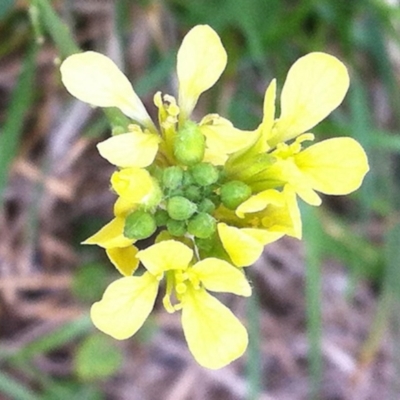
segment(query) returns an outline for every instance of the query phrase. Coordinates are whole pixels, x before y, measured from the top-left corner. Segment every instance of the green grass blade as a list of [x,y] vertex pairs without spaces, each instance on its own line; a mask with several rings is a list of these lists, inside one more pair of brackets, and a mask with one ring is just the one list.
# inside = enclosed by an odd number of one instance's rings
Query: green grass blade
[[59,18],[57,14],[53,9],[49,2],[45,0],[33,0],[31,7],[37,7],[39,16],[46,30],[51,36],[59,51],[62,58],[65,58],[70,55],[81,51],[77,45],[72,37],[70,32],[66,24]]
[[23,125],[25,116],[32,103],[34,90],[33,90],[35,70],[35,61],[37,50],[36,44],[32,44],[25,58],[17,84],[12,96],[5,122],[0,135],[0,210],[4,202],[4,195],[5,189],[8,179],[8,175],[10,166],[17,153],[23,129]]
[[260,321],[260,307],[257,294],[255,290],[253,290],[252,296],[247,299],[247,315],[249,339],[249,343],[247,351],[247,375],[248,389],[247,400],[258,400],[262,392],[261,359],[261,354],[260,349],[261,345],[260,328],[259,319]]
[[[46,32],[50,35],[60,53],[62,60],[70,55],[81,52],[81,50],[73,38],[69,30],[68,26],[64,23],[53,9],[50,3],[46,0],[33,0],[31,7],[36,7],[38,16],[44,27]],[[104,108],[103,110],[113,129],[121,127],[126,129],[130,122],[120,110],[116,108]]]
[[9,396],[8,398],[15,400],[40,400],[40,398],[27,388],[23,386],[21,382],[15,380],[10,376],[4,372],[0,372],[0,393]]
[[319,394],[323,367],[322,363],[321,342],[322,332],[321,301],[321,256],[320,235],[317,233],[321,230],[318,215],[318,210],[312,207],[308,206],[302,208],[302,213],[304,224],[305,264],[306,271],[305,277],[306,312],[307,316],[307,331],[309,351],[308,353],[309,363],[310,394],[309,399],[319,399]]
[[29,359],[36,355],[45,353],[62,346],[71,341],[83,335],[92,329],[92,324],[88,316],[84,316],[55,329],[48,334],[43,336],[19,349],[15,352],[10,353],[5,349],[0,347],[1,360],[4,361],[8,359],[19,361]]
[[398,223],[388,231],[386,235],[386,246],[387,278],[385,283],[391,293],[390,314],[390,328],[392,336],[392,344],[394,373],[390,382],[389,395],[388,399],[396,400],[399,398],[400,388],[400,383],[398,378],[400,373],[400,348],[398,344],[400,339],[400,290],[399,286],[400,278],[400,270],[399,266],[400,254],[400,223]]

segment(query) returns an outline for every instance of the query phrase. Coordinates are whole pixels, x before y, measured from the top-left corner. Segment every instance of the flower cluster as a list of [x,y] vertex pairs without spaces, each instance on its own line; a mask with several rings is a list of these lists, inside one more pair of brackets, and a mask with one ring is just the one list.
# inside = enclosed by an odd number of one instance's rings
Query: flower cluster
[[[114,219],[83,243],[104,247],[108,257],[123,277],[109,285],[102,299],[91,307],[91,316],[94,324],[101,330],[117,339],[125,339],[136,333],[153,309],[160,287],[164,290],[163,305],[168,312],[181,311],[183,331],[190,350],[199,364],[214,369],[222,367],[244,354],[248,340],[246,330],[237,317],[210,292],[224,292],[250,297],[252,289],[243,271],[260,257],[264,246],[286,235],[301,239],[301,220],[296,197],[312,205],[318,205],[322,202],[317,192],[338,195],[350,193],[358,188],[368,170],[367,158],[361,146],[350,137],[333,138],[304,148],[304,143],[313,141],[315,135],[307,132],[321,121],[342,102],[349,85],[349,77],[345,66],[333,56],[316,52],[302,57],[291,67],[281,93],[279,118],[275,116],[276,81],[272,81],[265,93],[263,118],[257,130],[245,131],[235,128],[230,121],[216,114],[208,114],[197,123],[192,120],[191,115],[200,95],[216,82],[226,66],[227,56],[219,37],[208,25],[193,27],[185,37],[177,55],[178,101],[170,95],[155,94],[154,103],[158,110],[158,122],[154,123],[126,77],[108,57],[91,51],[70,56],[61,65],[62,80],[68,91],[77,98],[94,106],[118,108],[133,121],[123,133],[119,132],[97,145],[100,155],[117,167],[111,178],[111,186],[117,197],[114,207]],[[136,246],[136,242],[155,236],[154,244],[143,250]]]

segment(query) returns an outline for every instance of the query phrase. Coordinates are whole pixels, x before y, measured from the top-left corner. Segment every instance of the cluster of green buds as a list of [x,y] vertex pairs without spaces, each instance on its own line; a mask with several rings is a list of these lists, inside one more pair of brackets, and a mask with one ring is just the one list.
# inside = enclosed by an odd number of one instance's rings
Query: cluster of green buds
[[[246,277],[245,268],[253,264],[262,254],[264,246],[286,235],[301,239],[301,221],[297,197],[312,205],[318,205],[322,202],[317,192],[337,195],[350,193],[359,187],[368,169],[367,158],[361,146],[353,138],[343,137],[328,140],[303,148],[303,144],[315,138],[309,131],[340,104],[348,88],[349,80],[346,68],[337,58],[324,53],[312,53],[301,58],[291,67],[281,95],[281,116],[275,119],[276,81],[272,81],[265,93],[263,119],[255,131],[238,130],[229,120],[211,113],[196,123],[191,115],[200,95],[215,83],[225,68],[227,56],[218,36],[209,26],[195,26],[185,37],[177,55],[177,72],[179,84],[178,105],[174,97],[157,92],[153,98],[158,111],[158,127],[153,121],[127,79],[111,60],[99,53],[88,52],[68,57],[61,66],[62,79],[69,92],[81,100],[100,107],[117,107],[133,121],[129,127],[114,130],[115,135],[98,144],[99,153],[117,168],[111,178],[111,188],[117,194],[113,220],[83,243],[103,246],[112,263],[123,276],[108,287],[102,299],[91,307],[91,316],[94,324],[101,330],[117,339],[127,339],[141,327],[153,308],[161,283],[165,281],[163,303],[168,312],[181,311],[182,326],[190,350],[200,364],[209,368],[219,368],[241,356],[247,347],[247,331],[237,317],[209,292],[226,292],[244,296],[251,296],[251,287]],[[147,249],[136,245],[146,238]]]
[[190,235],[197,239],[209,239],[213,237],[216,231],[217,221],[214,215],[215,211],[221,204],[228,209],[234,210],[252,195],[251,187],[240,181],[230,180],[226,175],[222,166],[216,166],[209,162],[203,162],[205,150],[205,138],[194,122],[186,121],[183,127],[177,132],[173,147],[173,153],[179,164],[162,168],[156,165],[149,169],[156,179],[160,190],[159,202],[156,207],[145,207],[137,209],[127,216],[124,229],[124,235],[129,238],[138,240],[147,238],[153,235],[157,228],[166,229],[172,237],[184,237]]

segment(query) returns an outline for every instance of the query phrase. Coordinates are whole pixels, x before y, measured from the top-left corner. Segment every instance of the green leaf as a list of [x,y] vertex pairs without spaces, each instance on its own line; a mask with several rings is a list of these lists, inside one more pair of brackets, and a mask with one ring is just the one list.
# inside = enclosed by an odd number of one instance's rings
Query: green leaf
[[17,84],[12,96],[8,110],[6,120],[1,130],[0,139],[0,209],[4,201],[4,192],[8,179],[8,175],[11,164],[17,153],[23,129],[23,125],[25,117],[32,103],[34,90],[33,92],[35,69],[35,61],[37,50],[36,44],[32,44],[25,58]]
[[46,392],[42,395],[41,400],[68,399],[100,400],[104,400],[105,398],[100,389],[87,385],[80,385],[79,383],[71,381],[58,381],[48,386]]
[[73,276],[72,291],[75,297],[84,302],[92,303],[93,302],[100,299],[109,282],[109,273],[103,264],[97,262],[93,262],[82,265]]
[[115,374],[121,366],[123,361],[123,357],[119,348],[114,344],[115,342],[102,334],[96,334],[86,339],[77,350],[75,361],[75,369],[78,376],[84,380],[93,380],[106,378]]

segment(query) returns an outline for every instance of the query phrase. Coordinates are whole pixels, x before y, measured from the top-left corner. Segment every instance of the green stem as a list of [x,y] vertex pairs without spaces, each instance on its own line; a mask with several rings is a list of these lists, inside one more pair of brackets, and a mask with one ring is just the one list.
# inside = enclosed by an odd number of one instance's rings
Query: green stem
[[[72,36],[68,26],[64,23],[53,9],[48,0],[32,0],[30,8],[31,15],[38,16],[35,29],[37,31],[42,31],[38,26],[39,22],[41,22],[45,31],[46,31],[54,42],[56,47],[59,52],[62,60],[73,54],[80,53],[81,50]],[[118,108],[108,108],[103,110],[113,130],[114,129],[121,129],[126,131],[130,121]]]

